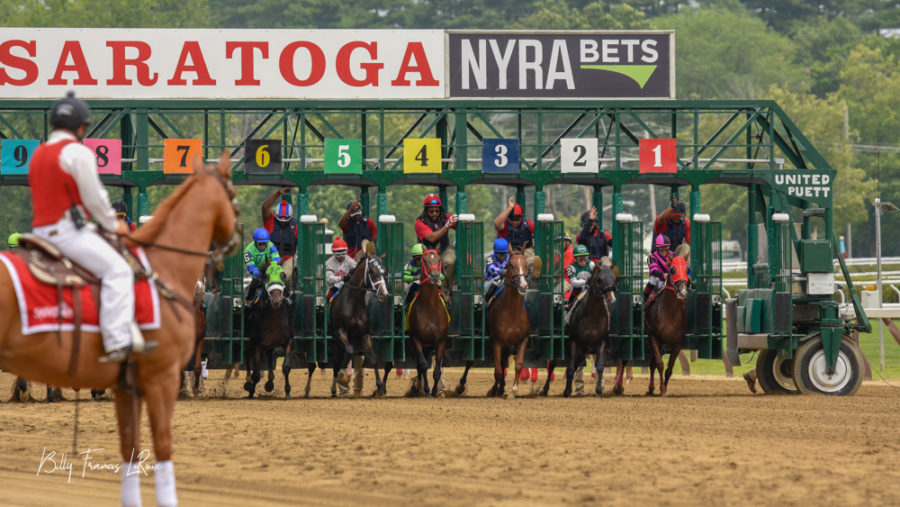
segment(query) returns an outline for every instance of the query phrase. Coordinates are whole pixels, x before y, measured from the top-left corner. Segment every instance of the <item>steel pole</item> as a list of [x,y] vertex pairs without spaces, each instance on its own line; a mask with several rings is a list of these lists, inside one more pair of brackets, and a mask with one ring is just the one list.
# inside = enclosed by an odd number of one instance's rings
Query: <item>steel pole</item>
[[[876,287],[878,307],[882,308],[882,277],[881,254],[881,230],[880,217],[882,212],[880,204],[881,204],[880,198],[874,198],[876,238],[875,236],[876,258]],[[879,318],[879,344],[880,370],[884,371],[885,366],[884,335],[884,322]]]

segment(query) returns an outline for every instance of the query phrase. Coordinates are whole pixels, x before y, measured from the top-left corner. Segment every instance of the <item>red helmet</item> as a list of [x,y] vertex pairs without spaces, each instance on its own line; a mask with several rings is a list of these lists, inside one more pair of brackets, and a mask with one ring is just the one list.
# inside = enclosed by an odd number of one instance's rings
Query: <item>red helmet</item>
[[331,244],[332,253],[346,253],[348,249],[347,243],[339,237]]
[[513,209],[511,213],[508,215],[511,217],[520,217],[523,215],[523,211],[520,205],[516,204]]
[[424,200],[423,207],[427,208],[432,206],[441,207],[442,205],[440,198],[437,194],[432,193],[427,195]]

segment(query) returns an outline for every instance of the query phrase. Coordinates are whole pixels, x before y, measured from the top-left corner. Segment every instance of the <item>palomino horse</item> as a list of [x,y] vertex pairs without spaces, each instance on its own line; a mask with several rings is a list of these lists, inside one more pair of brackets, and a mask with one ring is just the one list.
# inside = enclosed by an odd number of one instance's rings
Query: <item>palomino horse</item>
[[[504,396],[505,382],[504,370],[509,361],[509,352],[512,347],[516,347],[515,376],[509,397],[516,397],[521,372],[524,362],[524,356],[530,334],[530,324],[528,314],[524,304],[524,296],[528,288],[526,260],[522,251],[514,249],[511,253],[505,271],[503,288],[495,297],[488,311],[487,328],[493,346],[494,368],[494,383],[487,394],[489,397]],[[468,361],[456,392],[461,395],[465,390],[466,378],[472,363]]]
[[[123,505],[140,505],[140,417],[142,399],[147,402],[157,468],[155,478],[157,503],[161,505],[177,504],[174,470],[171,465],[173,412],[180,385],[180,372],[191,356],[195,341],[193,310],[190,303],[195,282],[202,273],[210,244],[218,244],[213,256],[217,261],[239,244],[234,232],[237,212],[233,200],[235,193],[230,181],[231,165],[226,151],[222,156],[217,167],[204,167],[199,158],[194,161],[194,173],[156,209],[153,220],[135,232],[132,237],[136,243],[144,245],[148,259],[164,295],[170,293],[175,299],[160,305],[161,328],[145,332],[145,340],[159,342],[158,349],[146,355],[135,354],[136,371],[133,379],[136,389],[116,389],[115,404],[123,463],[121,500]],[[82,332],[80,351],[73,376],[69,374],[69,363],[72,353],[73,333],[63,332],[61,337],[54,331],[23,336],[16,294],[8,270],[0,270],[0,367],[29,379],[53,385],[77,388],[108,388],[117,384],[123,372],[122,364],[98,362],[105,353],[100,333]]]
[[389,295],[385,282],[386,270],[381,257],[368,252],[356,266],[333,301],[330,311],[330,323],[332,335],[337,344],[332,367],[333,371],[333,379],[331,389],[332,396],[336,396],[336,386],[340,370],[346,367],[356,351],[363,350],[369,365],[375,369],[376,385],[375,395],[386,395],[386,388],[379,371],[380,359],[374,350],[370,330],[370,318],[365,299],[367,291],[374,291],[379,301],[383,302]]
[[[685,260],[677,255],[673,260],[669,272],[666,286],[658,293],[646,312],[647,333],[651,348],[648,364],[650,371],[650,379],[647,395],[653,395],[655,390],[655,370],[659,370],[660,380],[660,395],[665,395],[675,360],[679,356],[687,326],[687,318],[685,304],[690,279]],[[620,364],[616,382],[615,394],[622,394],[622,373]],[[666,346],[670,355],[664,377],[662,356]]]
[[266,270],[265,279],[254,278],[249,289],[250,294],[260,293],[252,307],[248,310],[245,328],[249,339],[246,368],[247,376],[244,386],[250,399],[254,396],[257,384],[261,378],[261,365],[265,361],[268,377],[265,387],[266,392],[272,392],[274,388],[275,349],[280,348],[284,350],[284,359],[282,369],[285,381],[285,399],[291,399],[291,386],[289,380],[291,365],[293,336],[290,307],[291,301],[284,293],[285,272],[277,264],[273,264]]
[[[566,385],[563,393],[563,397],[570,397],[572,390],[572,385],[575,369],[580,367],[589,353],[594,353],[596,358],[597,378],[595,392],[596,397],[602,396],[603,385],[604,353],[609,341],[610,310],[615,301],[616,278],[611,268],[604,264],[598,263],[591,275],[585,296],[572,313],[568,327],[569,344],[570,348],[566,373]],[[551,378],[549,374],[541,395],[547,395]]]
[[[442,366],[449,326],[448,315],[441,297],[441,256],[436,250],[431,249],[424,252],[421,259],[422,267],[421,288],[410,311],[408,332],[416,351],[418,377],[422,384],[424,393],[429,396],[437,396],[439,383],[442,373]],[[430,353],[427,357],[422,349],[429,347],[435,358],[435,365],[433,375],[434,385],[429,393],[426,375],[430,360]]]

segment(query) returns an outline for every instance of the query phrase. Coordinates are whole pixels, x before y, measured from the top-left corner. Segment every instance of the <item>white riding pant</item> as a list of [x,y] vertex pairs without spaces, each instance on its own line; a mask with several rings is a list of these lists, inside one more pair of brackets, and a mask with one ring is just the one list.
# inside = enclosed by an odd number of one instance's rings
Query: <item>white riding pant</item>
[[666,284],[666,280],[655,275],[651,275],[648,280],[648,285],[653,287],[657,290],[661,290]]
[[131,328],[134,317],[134,276],[132,270],[124,258],[98,234],[91,224],[78,230],[70,219],[65,217],[55,224],[37,227],[32,231],[35,235],[52,243],[67,257],[101,279],[99,318],[104,347],[107,352],[132,344]]

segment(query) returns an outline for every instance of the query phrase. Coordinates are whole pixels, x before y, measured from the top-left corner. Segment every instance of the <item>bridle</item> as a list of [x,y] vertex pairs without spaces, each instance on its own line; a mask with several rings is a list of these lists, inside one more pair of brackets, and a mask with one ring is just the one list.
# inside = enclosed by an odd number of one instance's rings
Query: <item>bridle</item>
[[[527,282],[525,272],[520,265],[518,274],[513,273],[511,269],[511,261],[514,256],[520,256],[524,258],[524,253],[517,251],[513,251],[508,254],[507,267],[506,266],[507,274],[504,283],[507,286],[515,287],[520,294],[524,295],[527,289]],[[513,283],[514,279],[518,279],[519,283]],[[523,284],[526,288],[526,289],[522,289]]]
[[[422,271],[422,275],[425,279],[425,283],[432,283],[432,273],[437,272],[438,280],[442,269],[442,263],[440,259],[440,255],[436,249],[430,249],[423,252],[420,262]],[[438,259],[438,263],[430,266],[426,266],[425,261],[425,256],[430,253],[436,255]]]
[[[384,276],[383,272],[377,281],[372,278],[372,270],[369,269],[369,262],[375,259],[367,255],[365,261],[361,264],[364,264],[363,285],[361,286],[346,285],[351,289],[355,290],[370,291],[377,293],[380,286],[385,284]],[[360,269],[358,265],[356,269]]]

